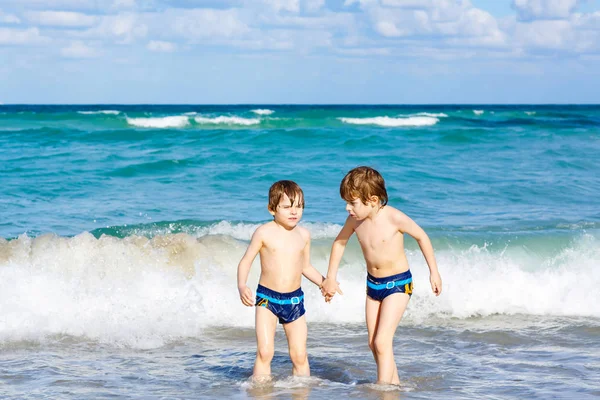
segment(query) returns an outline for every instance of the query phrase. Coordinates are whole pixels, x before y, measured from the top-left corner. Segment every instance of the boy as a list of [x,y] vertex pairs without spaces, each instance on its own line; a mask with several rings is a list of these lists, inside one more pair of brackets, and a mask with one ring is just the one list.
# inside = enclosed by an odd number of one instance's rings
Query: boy
[[[257,228],[245,253],[238,266],[238,287],[240,298],[243,304],[250,307],[256,304],[255,323],[257,346],[257,353],[253,371],[253,379],[270,380],[271,370],[270,364],[274,354],[274,341],[277,321],[282,324],[288,341],[289,353],[293,365],[292,374],[299,376],[309,376],[310,372],[306,349],[307,333],[304,304],[304,293],[300,287],[302,275],[320,287],[324,278],[310,263],[310,235],[308,230],[298,225],[304,211],[304,198],[302,189],[294,181],[282,180],[273,184],[269,191],[268,211],[275,219]],[[250,289],[246,284],[251,264],[260,252],[261,272],[255,300]],[[336,285],[329,285],[334,292],[339,291]]]
[[400,384],[393,353],[393,337],[409,301],[413,288],[412,277],[404,250],[404,233],[409,234],[417,241],[429,267],[431,288],[437,297],[442,292],[442,285],[431,243],[426,233],[410,218],[395,208],[386,205],[388,199],[384,179],[377,171],[369,167],[361,166],[349,171],[342,181],[340,187],[340,195],[346,202],[346,209],[350,214],[332,246],[327,276],[326,280],[322,283],[322,294],[330,297],[334,295],[337,284],[336,278],[339,265],[347,242],[354,232],[357,236],[366,262],[367,272],[366,320],[369,344],[377,365],[377,384]]

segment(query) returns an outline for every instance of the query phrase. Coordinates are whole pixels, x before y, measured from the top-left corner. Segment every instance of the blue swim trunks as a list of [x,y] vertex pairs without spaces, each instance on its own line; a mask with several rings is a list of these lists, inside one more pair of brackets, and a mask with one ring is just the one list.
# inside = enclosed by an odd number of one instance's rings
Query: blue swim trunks
[[305,314],[304,301],[304,294],[301,288],[289,293],[280,293],[267,288],[261,285],[258,285],[256,296],[256,306],[266,307],[268,309],[279,319],[279,323],[284,324],[290,323],[300,318]]
[[374,300],[381,301],[393,293],[405,293],[410,296],[412,295],[413,287],[412,275],[409,269],[405,272],[387,277],[377,278],[367,273],[367,295]]

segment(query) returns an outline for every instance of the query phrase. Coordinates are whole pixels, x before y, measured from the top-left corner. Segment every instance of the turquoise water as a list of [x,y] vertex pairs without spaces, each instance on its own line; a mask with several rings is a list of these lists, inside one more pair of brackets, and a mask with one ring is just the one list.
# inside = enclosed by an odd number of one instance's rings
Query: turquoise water
[[[302,222],[313,234],[312,263],[324,273],[331,245],[346,216],[345,205],[339,196],[339,181],[349,169],[362,164],[376,167],[385,177],[391,204],[415,219],[431,235],[444,282],[444,293],[438,300],[429,293],[427,268],[415,242],[407,240],[407,253],[417,288],[397,334],[397,353],[407,353],[399,363],[403,398],[482,398],[545,398],[556,391],[577,397],[598,395],[600,307],[600,162],[600,106],[483,106],[291,106],[279,105],[191,106],[164,105],[40,106],[2,105],[0,111],[0,341],[5,397],[18,398],[23,391],[59,398],[66,385],[76,397],[104,398],[116,394],[126,398],[221,396],[286,398],[343,395],[358,398],[386,398],[391,394],[369,385],[376,374],[364,333],[364,262],[355,240],[349,244],[339,273],[346,295],[325,306],[317,290],[305,282],[314,381],[290,381],[284,341],[280,335],[274,371],[279,378],[274,388],[256,392],[246,386],[254,355],[253,313],[240,304],[235,287],[235,270],[255,227],[270,218],[266,208],[268,187],[278,179],[295,179],[305,190],[306,208]],[[259,267],[255,262],[249,284],[256,285]],[[151,368],[152,359],[160,359],[167,369]],[[98,360],[81,356],[99,351]]]
[[[590,224],[595,227],[600,219],[599,207],[600,181],[596,159],[600,149],[600,106],[435,106],[401,107],[384,106],[106,106],[0,106],[0,133],[2,186],[0,194],[2,201],[0,235],[13,238],[25,232],[35,235],[49,231],[68,236],[108,226],[184,220],[202,221],[264,221],[268,217],[264,207],[267,189],[273,181],[284,178],[296,180],[305,190],[308,203],[305,220],[338,223],[344,220],[344,210],[338,194],[339,182],[347,170],[364,163],[379,169],[387,180],[391,202],[428,228],[447,230],[543,230]],[[253,110],[273,111],[268,115],[256,114]]]

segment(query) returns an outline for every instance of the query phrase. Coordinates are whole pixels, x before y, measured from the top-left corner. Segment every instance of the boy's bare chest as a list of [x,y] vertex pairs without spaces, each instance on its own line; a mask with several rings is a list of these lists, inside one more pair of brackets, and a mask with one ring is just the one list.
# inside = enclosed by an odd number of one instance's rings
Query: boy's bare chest
[[301,253],[305,247],[306,243],[303,239],[301,235],[286,235],[272,238],[264,244],[267,250],[272,253],[276,253],[288,255],[297,255]]
[[354,230],[363,249],[372,250],[376,250],[387,247],[387,246],[401,244],[402,238],[402,234],[396,229],[393,226],[386,224],[377,225],[372,223],[367,224],[363,223]]

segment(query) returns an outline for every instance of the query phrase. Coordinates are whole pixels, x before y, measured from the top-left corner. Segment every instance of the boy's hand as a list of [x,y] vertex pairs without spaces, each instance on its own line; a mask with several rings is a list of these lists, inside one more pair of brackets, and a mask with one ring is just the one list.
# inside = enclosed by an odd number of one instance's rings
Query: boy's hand
[[333,297],[332,295],[329,295],[321,293],[323,294],[324,298],[325,302],[327,302],[327,303],[331,301]]
[[430,275],[430,282],[433,293],[437,296],[441,295],[442,289],[442,284],[441,277],[438,272]]
[[325,298],[325,302],[330,302],[336,293],[336,292],[342,295],[343,295],[343,293],[339,286],[339,283],[332,279],[326,278],[323,282],[321,286],[321,290],[322,294]]
[[251,307],[254,306],[254,297],[252,292],[251,289],[244,285],[245,286],[238,287],[239,295],[240,295],[240,299],[244,305]]

